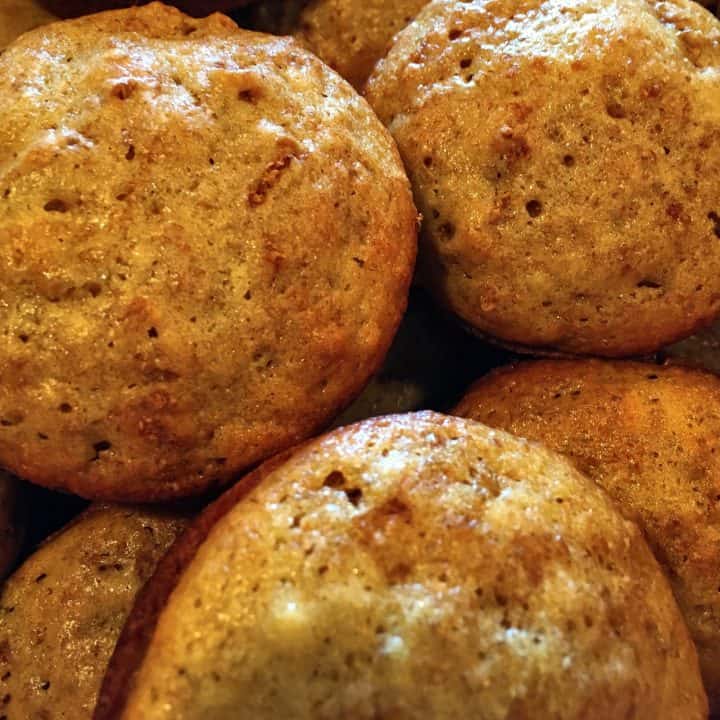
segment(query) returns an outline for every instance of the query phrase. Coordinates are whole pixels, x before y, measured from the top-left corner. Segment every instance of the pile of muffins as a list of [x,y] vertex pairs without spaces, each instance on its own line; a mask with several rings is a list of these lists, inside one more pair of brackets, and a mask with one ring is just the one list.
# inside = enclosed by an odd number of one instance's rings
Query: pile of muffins
[[0,0],[0,720],[698,720],[720,716],[720,378],[720,20],[693,0],[255,0],[198,0],[128,7],[119,0]]

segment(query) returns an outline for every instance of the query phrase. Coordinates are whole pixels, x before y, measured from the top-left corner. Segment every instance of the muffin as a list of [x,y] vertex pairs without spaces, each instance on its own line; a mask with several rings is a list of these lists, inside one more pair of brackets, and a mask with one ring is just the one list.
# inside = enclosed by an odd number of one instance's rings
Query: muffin
[[0,4],[0,51],[24,32],[44,24],[51,22],[56,18],[35,0],[3,0]]
[[620,356],[652,352],[714,320],[720,307],[720,215],[715,180],[720,170],[720,114],[720,23],[706,10],[690,0],[607,0],[599,4],[566,0],[436,0],[400,35],[388,56],[379,63],[366,89],[368,99],[396,138],[413,183],[416,199],[425,219],[420,256],[420,276],[442,302],[476,331],[523,350]]
[[544,361],[517,365],[494,373],[479,381],[457,407],[457,413],[542,443],[572,459],[576,466],[606,489],[625,516],[638,522],[668,577],[698,649],[706,687],[715,711],[720,712],[720,379],[707,373],[680,368],[662,368],[651,364],[592,361]]
[[4,585],[0,598],[0,710],[7,720],[82,720],[91,718],[107,663],[137,592],[152,573],[157,562],[187,522],[182,515],[115,506],[93,506],[77,520],[38,549]]
[[24,35],[0,56],[0,157],[13,158],[3,166],[0,188],[0,291],[7,300],[0,309],[0,464],[36,483],[92,498],[151,501],[197,493],[230,480],[237,472],[319,430],[347,405],[381,364],[405,308],[416,248],[416,213],[404,169],[389,135],[353,88],[292,40],[242,31],[220,14],[198,21],[164,5],[154,4],[57,23]]
[[[145,4],[148,0],[41,0],[45,5],[60,17],[65,18],[72,18],[103,11],[119,9]],[[240,8],[250,4],[253,0],[173,0],[172,5],[196,17],[203,17],[215,11],[228,11],[235,8]]]
[[[669,588],[636,525],[622,518],[604,493],[556,454],[480,424],[430,413],[371,420],[333,432],[271,462],[231,490],[175,546],[148,585],[125,628],[106,678],[95,720],[141,718],[287,719],[456,718],[496,719],[505,718],[705,718],[707,711],[694,649]],[[145,655],[133,683],[131,658]],[[153,627],[154,610],[162,608]]]
[[15,562],[22,543],[24,533],[25,519],[24,504],[22,500],[19,480],[0,470],[0,581],[5,578]]
[[253,4],[240,14],[240,24],[254,29],[277,34],[294,34],[299,41],[357,88],[361,90],[378,60],[385,56],[392,43],[393,36],[411,21],[428,0],[396,0],[392,2],[380,0],[270,0],[265,2]]

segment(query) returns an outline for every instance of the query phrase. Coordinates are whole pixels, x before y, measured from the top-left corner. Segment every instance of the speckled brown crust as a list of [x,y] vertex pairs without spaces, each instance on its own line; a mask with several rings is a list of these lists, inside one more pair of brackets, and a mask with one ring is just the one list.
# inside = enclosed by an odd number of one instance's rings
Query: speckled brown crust
[[420,274],[442,302],[478,329],[511,344],[616,357],[651,352],[711,321],[720,308],[720,214],[715,181],[720,163],[720,23],[691,0],[609,0],[593,4],[578,0],[435,0],[403,33],[369,80],[366,95],[397,140],[413,182],[419,208],[426,219],[421,247]]
[[635,524],[623,520],[602,491],[553,453],[477,424],[430,413],[370,420],[307,443],[284,461],[254,475],[261,483],[240,501],[213,513],[199,546],[183,557],[185,569],[161,614],[126,706],[99,717],[152,720],[160,718],[266,719],[475,718],[483,720],[517,717],[592,719],[661,717],[665,720],[704,718],[706,713],[695,653],[668,586]]
[[21,34],[41,25],[51,22],[57,18],[49,12],[36,0],[0,0],[0,52]]
[[706,686],[716,710],[720,713],[720,380],[707,373],[679,368],[661,368],[651,364],[592,361],[543,361],[522,364],[495,372],[478,382],[456,409],[457,413],[540,442],[569,456],[579,468],[605,488],[627,516],[638,521],[670,579],[677,598],[698,648]]
[[157,500],[201,491],[325,426],[360,390],[381,362],[405,308],[416,248],[416,215],[406,177],[392,140],[363,100],[343,81],[293,41],[241,31],[219,14],[199,22],[160,4],[54,24],[25,35],[0,57],[0,157],[9,159],[0,166],[0,296],[12,301],[0,304],[0,461],[24,478],[93,498]]
[[0,471],[0,582],[11,569],[18,555],[24,533],[24,516],[20,485],[19,480],[8,474]]
[[27,560],[7,582],[0,597],[0,711],[7,720],[81,720],[92,717],[98,691],[109,658],[138,591],[152,573],[157,562],[187,522],[181,515],[115,506],[94,506],[68,527],[52,538]]

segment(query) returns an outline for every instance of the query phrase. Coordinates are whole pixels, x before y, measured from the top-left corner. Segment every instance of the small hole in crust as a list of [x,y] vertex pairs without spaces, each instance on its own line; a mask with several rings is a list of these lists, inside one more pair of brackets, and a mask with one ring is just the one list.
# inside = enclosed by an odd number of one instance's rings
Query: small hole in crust
[[69,403],[65,402],[60,404],[58,410],[62,413],[68,413],[72,412],[72,407]]
[[525,207],[528,214],[529,215],[534,218],[539,217],[543,211],[543,207],[542,203],[538,200],[534,199],[527,202]]
[[573,156],[569,154],[566,154],[563,158],[563,164],[567,167],[573,167],[575,164],[575,160]]
[[452,222],[445,222],[439,226],[438,230],[441,235],[446,239],[451,239],[455,236],[456,229]]
[[433,160],[431,156],[425,156],[423,160],[423,164],[428,168],[432,166],[433,164]]
[[125,155],[125,159],[129,161],[132,161],[135,157],[135,149],[134,145],[130,145]]
[[363,497],[363,491],[359,488],[351,488],[344,491],[346,496],[348,500],[354,507],[358,507]]
[[652,280],[648,279],[644,279],[637,283],[637,287],[639,288],[658,289],[662,287],[662,284]]
[[626,117],[626,113],[624,109],[621,104],[616,101],[609,101],[606,106],[606,111],[609,116],[615,119],[622,119]]
[[68,204],[64,201],[58,198],[54,198],[45,203],[43,209],[47,212],[51,212],[66,213],[69,209]]
[[707,217],[713,224],[713,231],[716,237],[720,238],[720,216],[714,211],[709,212]]
[[149,338],[154,339],[158,337],[159,335],[157,329],[154,327],[150,327],[152,328],[149,328],[147,333]]
[[337,488],[343,487],[346,481],[344,474],[342,472],[335,470],[328,474],[323,483],[324,487]]
[[99,282],[90,282],[84,283],[83,287],[92,297],[96,297],[100,295],[102,291],[102,286]]
[[448,34],[448,38],[451,42],[459,38],[462,34],[462,30],[456,28],[451,30]]
[[472,58],[463,58],[460,62],[459,64],[461,69],[466,69],[470,67],[472,63]]
[[238,92],[238,100],[252,104],[256,104],[261,97],[261,93],[259,89],[253,88],[246,88]]
[[120,82],[115,84],[112,89],[110,94],[113,97],[120,100],[125,100],[131,97],[136,87],[136,83],[133,81],[129,81],[125,82]]
[[109,451],[113,445],[109,441],[103,440],[98,442],[94,443],[93,448],[96,456],[91,460],[95,461],[100,459],[100,454]]

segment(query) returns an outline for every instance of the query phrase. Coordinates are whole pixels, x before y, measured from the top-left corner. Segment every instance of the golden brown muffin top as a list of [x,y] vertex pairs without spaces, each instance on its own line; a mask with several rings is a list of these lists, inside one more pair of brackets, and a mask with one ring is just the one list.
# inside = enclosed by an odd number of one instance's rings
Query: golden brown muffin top
[[398,142],[426,222],[421,247],[421,273],[438,297],[470,325],[509,344],[613,356],[653,351],[710,321],[720,309],[720,211],[715,184],[720,168],[720,23],[708,12],[690,0],[608,0],[599,4],[574,0],[436,0],[399,37],[368,83],[367,97]]
[[[375,419],[344,428],[309,443],[254,477],[261,484],[219,518],[211,507],[214,525],[187,564],[161,615],[122,718],[144,720],[201,718],[266,719],[476,718],[480,720],[513,717],[574,718],[702,718],[707,715],[695,654],[668,586],[637,527],[621,517],[604,493],[558,456],[537,446],[471,422],[430,413]],[[172,552],[162,565],[176,566]]]
[[295,36],[305,45],[358,89],[362,88],[378,60],[384,56],[390,48],[394,35],[410,23],[423,6],[427,4],[427,0],[396,0],[392,2],[385,0],[313,0],[301,11]]
[[220,14],[198,21],[159,4],[58,23],[25,35],[0,57],[0,290],[0,462],[32,481],[91,497],[153,500],[200,491],[315,431],[350,401],[380,364],[404,309],[415,253],[416,216],[407,180],[391,139],[367,105],[346,83],[293,41],[242,31]]
[[138,591],[155,569],[156,563],[186,524],[186,519],[180,515],[126,507],[101,505],[92,507],[77,520],[40,547],[6,583],[0,595],[0,712],[9,720],[82,720],[91,718],[106,665]]
[[0,5],[0,51],[24,32],[44,24],[51,22],[57,18],[49,12],[36,0],[1,0]]
[[662,368],[651,364],[592,361],[543,361],[519,365],[495,372],[478,382],[456,408],[457,413],[545,444],[571,458],[578,468],[605,488],[626,516],[638,522],[668,576],[699,651],[700,661],[711,702],[720,712],[720,379],[707,373],[679,368]]

